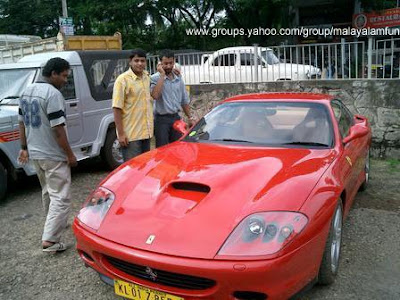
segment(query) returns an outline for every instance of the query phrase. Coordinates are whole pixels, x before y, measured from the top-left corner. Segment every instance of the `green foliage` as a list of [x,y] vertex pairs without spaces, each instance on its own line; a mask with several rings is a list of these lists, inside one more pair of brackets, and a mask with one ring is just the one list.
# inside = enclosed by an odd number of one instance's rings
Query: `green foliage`
[[17,1],[13,0],[0,0],[0,33],[5,34],[14,34],[37,35],[44,37],[48,37],[56,35],[58,31],[57,25],[58,21],[58,17],[61,13],[61,6],[51,0],[21,0]]
[[[118,31],[122,33],[123,48],[141,47],[146,50],[151,51],[164,48],[179,49],[213,50],[230,45],[240,45],[257,43],[263,45],[269,45],[273,42],[270,37],[261,35],[252,37],[242,36],[234,37],[221,35],[216,38],[209,35],[195,36],[187,35],[185,30],[189,28],[209,29],[214,28],[273,28],[288,27],[293,19],[288,13],[288,8],[292,0],[158,0],[115,0],[111,2],[104,0],[68,0],[68,15],[73,18],[76,35],[111,35]],[[0,0],[0,33],[7,34],[18,34],[39,35],[43,37],[55,36],[58,31],[58,18],[61,14],[61,1],[43,0]]]
[[397,0],[361,0],[361,4],[364,10],[367,11],[380,11],[382,10],[391,8],[396,7],[397,3]]
[[[252,1],[238,0],[136,0],[116,0],[112,2],[103,0],[68,0],[68,16],[73,17],[76,34],[81,35],[97,34],[102,35],[111,35],[118,31],[122,33],[124,48],[140,47],[149,50],[165,48],[177,49],[184,48],[189,49],[210,50],[220,48],[229,45],[239,45],[257,43],[264,44],[268,40],[263,36],[251,38],[241,37],[221,36],[217,38],[210,36],[192,36],[186,35],[186,28],[201,28],[206,29],[223,27],[228,28],[282,27],[288,24],[287,6],[291,0],[256,0]],[[0,32],[6,34],[18,34],[39,35],[43,37],[55,36],[58,31],[58,18],[61,14],[61,1],[41,0],[0,0]]]
[[389,170],[391,173],[400,172],[400,160],[398,159],[391,159],[387,160],[389,166]]

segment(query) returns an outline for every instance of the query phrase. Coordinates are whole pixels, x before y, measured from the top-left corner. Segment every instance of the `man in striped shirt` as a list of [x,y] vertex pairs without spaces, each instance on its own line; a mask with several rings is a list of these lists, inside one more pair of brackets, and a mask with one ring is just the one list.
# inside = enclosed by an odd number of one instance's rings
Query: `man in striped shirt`
[[112,104],[117,135],[121,148],[123,159],[126,161],[140,154],[150,150],[150,140],[153,135],[153,100],[150,94],[150,78],[148,73],[145,69],[146,65],[146,53],[140,49],[135,49],[130,53],[129,60],[129,70],[119,75],[114,85],[113,94],[113,99]]
[[37,82],[27,87],[20,99],[19,108],[19,121],[21,148],[18,159],[21,164],[27,163],[31,159],[37,173],[42,189],[42,202],[46,217],[42,239],[43,252],[56,252],[66,250],[66,245],[60,241],[61,235],[67,224],[71,201],[70,189],[71,181],[71,174],[70,167],[78,164],[69,144],[65,127],[66,122],[64,98],[59,90],[67,83],[70,67],[69,63],[63,59],[58,57],[48,60],[41,73],[45,79],[43,82]]

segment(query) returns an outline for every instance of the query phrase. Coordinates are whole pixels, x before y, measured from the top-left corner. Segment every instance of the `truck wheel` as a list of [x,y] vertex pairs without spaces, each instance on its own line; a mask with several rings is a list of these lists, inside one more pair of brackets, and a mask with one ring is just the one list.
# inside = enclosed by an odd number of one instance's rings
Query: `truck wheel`
[[112,170],[116,168],[120,165],[121,165],[123,161],[119,143],[117,138],[116,133],[114,128],[110,128],[107,133],[107,134],[104,146],[103,146],[101,154],[103,159],[107,165],[108,168]]
[[335,212],[332,219],[330,229],[327,240],[322,260],[319,271],[318,278],[318,283],[322,285],[327,285],[333,283],[335,279],[338,272],[339,262],[341,250],[342,233],[343,215],[343,208],[341,198],[336,207]]
[[7,191],[7,172],[2,163],[0,161],[0,201],[4,199]]

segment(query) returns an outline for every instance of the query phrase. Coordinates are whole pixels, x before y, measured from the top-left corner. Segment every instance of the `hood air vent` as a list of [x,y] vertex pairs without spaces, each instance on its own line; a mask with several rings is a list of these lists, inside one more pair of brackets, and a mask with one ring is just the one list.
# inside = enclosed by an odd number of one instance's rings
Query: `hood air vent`
[[192,182],[175,182],[171,184],[174,189],[179,190],[186,191],[199,192],[207,194],[210,192],[210,187],[206,185]]

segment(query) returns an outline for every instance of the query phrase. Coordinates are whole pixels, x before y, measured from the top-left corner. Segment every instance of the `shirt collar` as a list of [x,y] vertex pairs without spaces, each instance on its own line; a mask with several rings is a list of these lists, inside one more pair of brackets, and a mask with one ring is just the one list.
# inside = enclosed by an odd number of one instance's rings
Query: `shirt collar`
[[148,77],[149,75],[149,73],[145,70],[144,69],[142,78],[139,77],[133,72],[131,67],[129,67],[128,74],[135,80],[140,80],[144,78],[144,77]]
[[173,71],[172,73],[173,77],[171,80],[170,78],[166,76],[166,79],[172,82],[173,81],[179,80],[179,78]]

